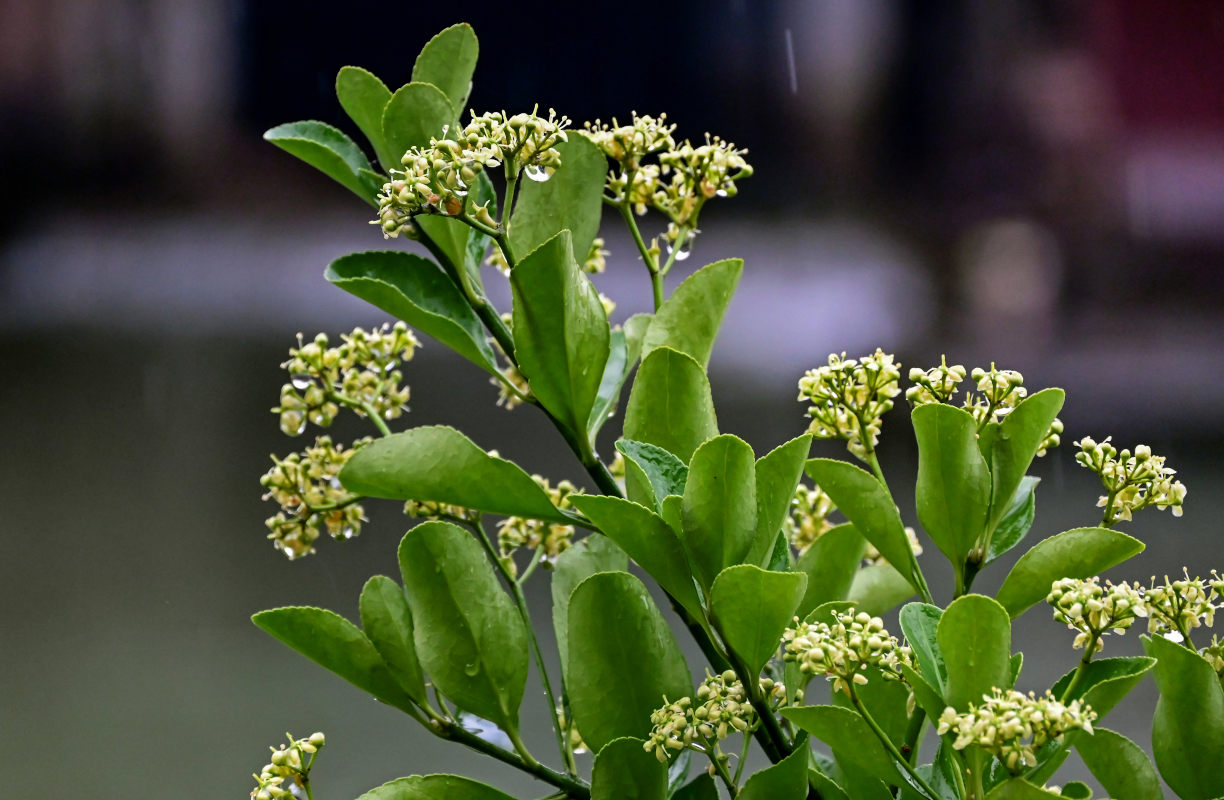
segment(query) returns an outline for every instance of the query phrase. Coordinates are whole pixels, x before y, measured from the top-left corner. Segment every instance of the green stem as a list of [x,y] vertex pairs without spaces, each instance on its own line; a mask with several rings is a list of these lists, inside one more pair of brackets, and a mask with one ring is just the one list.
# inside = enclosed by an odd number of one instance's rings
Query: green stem
[[369,403],[358,401],[332,389],[328,389],[327,396],[336,402],[358,410],[365,414],[384,437],[391,435],[391,431],[382,417]]
[[736,783],[728,772],[725,765],[720,758],[721,753],[719,751],[716,740],[712,741],[707,739],[705,747],[707,755],[716,773],[726,786],[731,798],[737,797],[738,791],[738,787]]
[[662,272],[653,272],[651,276],[653,300],[655,312],[657,312],[665,300],[665,293],[664,278]]
[[940,800],[940,795],[932,789],[918,773],[908,759],[904,757],[876,722],[859,698],[855,690],[853,681],[846,681],[851,702],[862,717],[893,758],[907,773],[921,790],[932,800]]
[[910,719],[906,731],[905,738],[900,752],[906,756],[910,764],[914,766],[917,762],[920,740],[926,716],[923,708],[915,708],[914,712]]
[[656,312],[664,301],[664,287],[663,276],[653,255],[645,243],[632,212],[629,202],[626,200],[615,204],[630,231],[635,243],[651,277],[654,306]]
[[1111,490],[1108,495],[1100,527],[1108,529],[1115,522],[1111,519],[1113,508],[1113,504],[1116,496],[1116,492]]
[[575,777],[559,773],[537,762],[529,764],[516,754],[505,750],[465,730],[456,723],[444,722],[432,728],[440,738],[458,742],[530,774],[538,779],[557,787],[576,800],[590,800],[590,789],[587,783]]
[[306,794],[307,800],[313,800],[313,795],[309,779],[308,777],[303,776],[301,784]]
[[680,226],[676,244],[672,248],[666,261],[658,270],[659,275],[664,276],[668,273],[674,264],[680,251],[687,240],[689,229],[687,226]]
[[751,674],[747,667],[739,657],[728,648],[725,657],[738,677],[753,708],[761,722],[761,726],[756,730],[764,732],[764,737],[757,737],[771,762],[778,763],[793,751],[793,746],[782,731],[772,710],[761,693],[758,676]]
[[1060,703],[1065,704],[1070,700],[1074,691],[1082,681],[1096,650],[1096,645],[1101,635],[1093,632],[1071,680],[1059,699]]
[[743,740],[736,771],[733,777],[735,785],[739,785],[748,755],[752,739],[749,735],[742,735]]
[[972,767],[968,770],[971,783],[971,792],[969,796],[969,800],[985,800],[986,794],[984,785],[983,774],[985,770],[982,756],[983,752],[979,749],[975,747],[972,756]]

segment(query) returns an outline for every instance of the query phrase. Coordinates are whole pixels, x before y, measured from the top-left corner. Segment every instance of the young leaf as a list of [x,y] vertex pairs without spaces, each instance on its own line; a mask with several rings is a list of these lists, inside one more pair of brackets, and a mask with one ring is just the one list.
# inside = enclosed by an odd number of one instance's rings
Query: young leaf
[[1146,652],[1158,660],[1153,672],[1160,695],[1154,715],[1152,732],[1153,754],[1161,775],[1182,800],[1210,800],[1224,796],[1224,770],[1219,769],[1221,756],[1224,751],[1224,688],[1211,666],[1201,655],[1160,636],[1141,638]]
[[1094,735],[1077,737],[1075,745],[1085,764],[1110,796],[1130,800],[1164,800],[1160,781],[1150,759],[1142,749],[1126,737],[1111,730],[1094,726]]
[[622,572],[628,569],[628,556],[610,537],[591,534],[561,553],[552,572],[551,589],[553,622],[561,665],[564,670],[568,660],[568,613],[570,597],[574,588],[585,579],[598,572]]
[[993,532],[984,564],[988,564],[1018,545],[1030,530],[1035,518],[1035,491],[1041,479],[1031,476],[1025,476],[1022,480]]
[[728,646],[745,662],[751,674],[757,675],[778,649],[782,633],[793,618],[807,583],[806,575],[798,573],[771,572],[750,564],[726,567],[714,580],[710,595],[713,620]]
[[345,134],[332,126],[316,121],[303,121],[279,125],[265,132],[264,139],[311,165],[352,191],[372,206],[377,207],[376,196],[381,189],[381,182],[376,183],[362,175],[362,171],[370,171],[370,165],[368,159],[358,146]]
[[373,789],[360,796],[357,800],[515,800],[512,797],[490,786],[462,776],[436,774],[422,776],[418,775],[396,779]]
[[311,660],[338,675],[360,689],[387,704],[410,713],[414,710],[410,697],[391,674],[381,656],[362,631],[346,619],[333,612],[313,607],[285,607],[256,613],[251,619],[258,627]]
[[992,478],[991,507],[987,528],[993,531],[1009,507],[1009,503],[1064,402],[1065,394],[1062,389],[1050,388],[1031,395],[1021,402],[1006,416],[995,434],[989,459]]
[[561,158],[561,164],[547,181],[522,180],[509,225],[508,235],[512,253],[520,257],[532,251],[564,229],[571,231],[573,252],[576,259],[585,261],[598,230],[602,211],[602,196],[608,160],[601,150],[585,136],[574,133],[555,147]]
[[488,343],[480,321],[466,301],[458,287],[433,263],[417,255],[395,251],[372,251],[347,255],[333,262],[325,271],[325,279],[406,322],[423,333],[438,340],[492,375],[499,375],[494,352]]
[[519,367],[540,403],[581,441],[587,442],[588,424],[598,393],[610,349],[610,332],[606,314],[594,287],[575,261],[569,231],[562,231],[521,260],[513,270],[510,279],[513,296],[513,328]]
[[770,549],[777,540],[777,535],[788,512],[810,450],[811,436],[804,434],[779,446],[758,460],[755,466],[755,473],[757,497],[757,524],[752,547],[745,559],[747,563],[760,564],[769,553]]
[[691,695],[691,678],[686,662],[669,629],[640,580],[627,573],[599,573],[586,579],[572,591],[569,612],[569,659],[567,687],[575,724],[587,744],[597,752],[613,739],[628,736],[646,737],[651,729],[650,715],[668,700]]
[[612,740],[600,749],[595,758],[591,779],[591,800],[665,800],[667,793],[667,767],[652,754],[644,749],[644,739],[625,737]]
[[915,594],[912,584],[896,569],[890,564],[874,564],[861,568],[854,576],[847,599],[853,602],[860,610],[875,616],[881,615],[886,613]]
[[415,147],[428,147],[432,138],[442,138],[445,126],[453,124],[456,113],[450,101],[438,87],[428,83],[413,82],[400,87],[385,104],[382,117],[382,130],[387,153],[395,168],[400,168],[402,158],[409,149]]
[[1020,558],[1006,578],[995,597],[1014,619],[1030,607],[1046,598],[1054,581],[1063,578],[1087,578],[1098,574],[1143,551],[1144,543],[1120,532],[1104,528],[1095,527],[1074,529],[1057,534],[1038,543]]
[[831,747],[839,761],[843,761],[892,784],[900,784],[902,780],[890,755],[862,717],[853,710],[835,706],[804,706],[783,708],[779,713],[800,728]]
[[669,495],[681,495],[688,475],[688,466],[673,454],[658,446],[623,438],[614,445],[625,458],[627,474],[635,468],[640,475],[638,498],[633,497],[631,491],[629,499],[657,510],[662,499]]
[[946,666],[947,680],[944,696],[947,702],[961,712],[967,712],[969,703],[980,705],[984,695],[990,695],[993,688],[1004,688],[1009,686],[1011,625],[1006,610],[994,600],[986,596],[971,594],[955,599],[943,613],[937,625],[936,640]]
[[378,575],[367,580],[360,597],[360,609],[363,631],[383,659],[392,674],[412,699],[423,707],[428,703],[425,687],[425,679],[415,651],[411,613],[404,591],[397,582],[386,576]]
[[921,592],[923,581],[897,508],[888,492],[876,478],[862,469],[843,461],[817,458],[809,460],[806,467],[807,474],[819,485],[867,541],[871,542],[889,563],[895,567],[917,591]]
[[[1155,665],[1155,659],[1143,657],[1097,658],[1088,664],[1083,677],[1067,700],[1083,699],[1096,712],[1100,721],[1128,693],[1138,684]],[[1061,698],[1076,671],[1071,670],[1056,682],[1051,690],[1055,697]]]
[[712,348],[727,307],[742,273],[743,263],[742,259],[728,259],[711,264],[695,272],[682,282],[656,312],[645,337],[642,354],[648,354],[657,347],[666,346],[689,355],[704,367],[708,365]]
[[641,350],[642,337],[650,319],[649,314],[636,314],[626,320],[622,328],[611,332],[611,351],[601,380],[597,397],[588,425],[588,435],[593,447],[597,434],[617,406],[624,383],[635,366]]
[[446,426],[423,426],[379,439],[355,452],[340,473],[340,481],[349,491],[366,496],[405,500],[437,501],[495,513],[566,523],[570,520],[552,504],[547,495],[531,477],[512,462],[490,455],[457,430]]
[[463,708],[511,732],[518,728],[518,712],[526,682],[528,663],[528,631],[510,596],[502,589],[490,563],[473,536],[453,524],[439,521],[422,523],[406,533],[399,547],[398,558],[414,621],[414,639],[419,660],[437,689]]
[[[830,601],[845,600],[849,593],[866,548],[866,542],[850,522],[834,527],[819,536],[798,560],[794,569],[808,576],[806,591],[796,614],[802,618],[819,606]],[[907,595],[911,592],[908,583],[901,579]]]
[[344,66],[336,76],[336,96],[345,112],[366,137],[372,146],[384,173],[401,167],[400,159],[404,153],[388,153],[383,136],[382,125],[383,111],[392,94],[381,80],[365,69],[353,66]]
[[478,40],[471,26],[465,22],[447,28],[436,35],[426,44],[416,59],[412,73],[412,81],[432,84],[444,93],[457,113],[461,115],[465,109],[479,52]]
[[932,687],[942,694],[947,684],[947,669],[937,638],[937,630],[943,611],[936,606],[923,603],[910,603],[901,609],[899,616],[899,624],[912,651],[916,663],[921,673]]
[[977,446],[976,423],[971,415],[962,409],[933,402],[913,409],[912,419],[919,450],[916,502],[918,517],[930,537],[958,571],[962,569],[968,555],[983,532],[990,506],[991,475]]
[[724,434],[701,444],[692,457],[683,496],[682,518],[683,542],[700,584],[708,589],[717,575],[727,566],[742,563],[752,543],[757,521],[757,507],[754,454],[747,443],[730,434]]
[[643,359],[632,387],[626,409],[624,429],[625,438],[658,446],[676,455],[686,465],[699,445],[718,435],[717,423],[708,379],[700,365],[689,356],[668,348],[658,348]]
[[737,796],[737,800],[803,800],[807,797],[808,747],[805,743],[781,761],[750,776]]

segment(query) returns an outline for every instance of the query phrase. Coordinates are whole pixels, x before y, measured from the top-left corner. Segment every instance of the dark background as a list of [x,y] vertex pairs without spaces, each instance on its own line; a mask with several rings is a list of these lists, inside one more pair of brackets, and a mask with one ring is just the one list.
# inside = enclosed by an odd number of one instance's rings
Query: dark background
[[[690,267],[737,255],[748,264],[711,367],[721,424],[764,451],[804,429],[794,381],[831,352],[886,348],[908,367],[950,362],[1021,369],[1030,387],[1065,386],[1067,443],[1086,435],[1151,444],[1190,487],[1184,520],[1150,510],[1124,529],[1148,542],[1148,553],[1111,575],[1140,579],[1189,566],[1202,573],[1221,564],[1220,433],[1224,280],[1224,6],[1214,2],[722,1],[623,5],[338,3],[218,0],[0,0],[0,420],[0,779],[3,797],[241,797],[282,732],[326,731],[330,742],[316,773],[316,798],[346,798],[402,774],[452,770],[487,777],[526,799],[546,789],[430,737],[258,632],[245,618],[266,606],[316,603],[355,617],[357,592],[370,573],[395,573],[394,547],[406,524],[394,505],[374,506],[365,535],[290,565],[265,542],[258,480],[270,454],[292,451],[269,413],[284,377],[277,368],[296,333],[377,324],[381,315],[323,282],[327,262],[352,250],[385,247],[364,208],[340,188],[259,139],[264,128],[292,119],[321,119],[351,130],[333,96],[334,73],[345,63],[365,65],[394,87],[407,80],[416,51],[439,28],[470,20],[483,45],[471,102],[476,109],[552,107],[576,120],[666,111],[685,137],[713,132],[748,148],[757,173],[735,199],[710,206]],[[533,410],[501,411],[483,374],[429,342],[406,372],[414,397],[407,424],[457,423],[478,442],[556,479],[576,472],[559,438]],[[1036,537],[1097,521],[1096,486],[1065,446],[1042,461]],[[1017,623],[1016,647],[1033,648],[1020,687],[1041,690],[1074,664],[1071,637],[1037,608]],[[649,285],[615,219],[608,219],[610,265],[599,286],[619,302],[616,320],[649,305]],[[893,487],[912,493],[913,455],[904,409],[886,421],[883,459]],[[1145,742],[1154,694],[1149,681],[1105,723]],[[528,741],[547,753],[547,721],[528,715]],[[1108,643],[1106,656],[1139,652],[1133,635]],[[548,585],[531,587],[543,621]],[[926,570],[941,575],[939,553],[928,547]],[[366,433],[354,422],[335,431],[341,440]],[[982,575],[983,589],[997,587],[1003,567]]]

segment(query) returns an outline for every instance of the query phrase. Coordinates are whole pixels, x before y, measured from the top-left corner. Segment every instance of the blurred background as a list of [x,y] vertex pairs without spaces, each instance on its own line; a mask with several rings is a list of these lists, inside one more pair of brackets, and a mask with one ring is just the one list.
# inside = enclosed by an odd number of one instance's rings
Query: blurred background
[[[1044,2],[1029,0],[710,0],[654,3],[644,15],[627,6],[468,2],[463,5],[215,0],[0,0],[0,411],[4,425],[0,478],[0,794],[7,798],[243,797],[283,731],[326,731],[330,742],[316,773],[316,798],[346,798],[410,772],[461,771],[495,781],[524,799],[547,792],[496,764],[443,745],[254,629],[246,617],[267,606],[315,603],[354,617],[361,583],[374,572],[395,574],[394,548],[406,524],[394,504],[374,506],[364,535],[291,565],[265,541],[258,479],[272,454],[294,450],[269,413],[284,377],[277,368],[296,334],[378,324],[381,314],[323,282],[322,268],[343,253],[387,246],[348,192],[260,139],[266,127],[296,119],[321,119],[356,134],[334,99],[334,73],[345,63],[366,66],[395,88],[408,80],[415,52],[437,29],[471,21],[483,45],[471,102],[476,109],[552,107],[576,120],[666,111],[682,137],[714,132],[749,149],[757,175],[707,210],[691,267],[738,255],[748,263],[711,366],[721,425],[764,451],[805,429],[794,382],[831,352],[894,351],[907,368],[948,362],[1021,369],[1030,388],[1066,387],[1066,446],[1041,461],[1036,538],[1097,521],[1095,478],[1073,464],[1071,441],[1087,435],[1151,444],[1190,487],[1184,520],[1150,510],[1124,529],[1148,542],[1148,552],[1113,578],[1223,567],[1220,418],[1224,402],[1224,5],[1206,0]],[[429,341],[406,371],[414,396],[408,424],[457,423],[478,442],[555,479],[578,473],[558,437],[532,409],[504,412],[482,374]],[[1026,664],[1020,688],[1042,690],[1075,663],[1070,636],[1038,607],[1017,623],[1016,647],[1047,646]],[[648,307],[649,281],[611,217],[604,231],[612,254],[599,287],[619,303],[616,319]],[[904,409],[886,421],[882,460],[894,486],[909,492],[915,456]],[[1141,742],[1149,741],[1153,688],[1149,680],[1106,723]],[[1109,643],[1107,656],[1139,653],[1135,635]],[[528,740],[548,746],[547,720],[537,713]],[[547,582],[535,582],[531,597],[546,620]],[[334,432],[342,441],[365,433],[354,420]],[[984,589],[999,585],[1005,566],[982,575]],[[1073,756],[1063,779],[1086,774]],[[942,575],[932,547],[925,568]]]

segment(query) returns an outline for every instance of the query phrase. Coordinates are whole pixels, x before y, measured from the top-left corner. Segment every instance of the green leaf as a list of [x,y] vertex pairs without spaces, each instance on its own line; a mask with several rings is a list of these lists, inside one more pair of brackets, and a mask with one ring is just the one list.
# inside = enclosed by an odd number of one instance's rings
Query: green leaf
[[808,747],[804,745],[797,748],[783,760],[750,776],[737,796],[738,800],[804,800],[807,796]]
[[518,257],[530,252],[563,230],[571,231],[573,252],[578,260],[585,261],[598,230],[602,211],[602,196],[608,160],[601,150],[583,135],[572,134],[566,142],[557,143],[556,148],[561,158],[561,164],[547,181],[522,180],[507,232],[512,253]]
[[988,564],[1013,548],[1026,536],[1032,525],[1035,518],[1035,491],[1041,479],[1031,476],[1025,476],[1021,481],[991,537],[988,552],[984,564]]
[[1004,781],[987,793],[987,800],[1046,800],[1050,798],[1057,798],[1062,796],[1038,787],[1018,777]]
[[360,613],[364,633],[381,656],[391,673],[412,699],[422,706],[428,705],[425,687],[425,678],[415,651],[411,613],[404,591],[397,582],[386,576],[378,575],[367,580],[360,597]]
[[969,704],[980,705],[993,688],[1005,689],[1009,684],[1011,624],[1005,609],[992,598],[971,593],[954,600],[943,613],[937,625],[937,644],[944,657],[947,673],[946,689],[943,694],[947,702],[961,712],[967,712]]
[[694,751],[690,750],[682,750],[671,762],[667,768],[667,793],[668,797],[675,795],[684,785],[687,780],[690,764]]
[[471,26],[465,22],[447,28],[436,35],[426,44],[416,59],[412,73],[412,81],[432,84],[443,92],[456,112],[461,115],[466,107],[479,50],[478,40]]
[[784,572],[792,572],[794,564],[789,539],[785,531],[779,530],[774,539],[774,543],[768,558],[765,564],[765,568],[771,571]]
[[755,466],[755,475],[757,499],[757,523],[753,543],[746,558],[747,563],[760,564],[767,557],[788,512],[810,450],[811,436],[804,434],[779,446],[758,460]]
[[709,774],[704,772],[680,789],[673,795],[672,800],[719,800],[718,790],[714,780]]
[[933,688],[942,693],[947,685],[947,669],[937,638],[937,629],[944,611],[936,606],[923,603],[910,603],[901,609],[899,616],[899,624],[911,649],[919,670]]
[[1072,798],[1072,800],[1091,800],[1092,796],[1092,790],[1084,783],[1077,781],[1072,781],[1065,784],[1061,787],[1060,796],[1066,798]]
[[361,448],[349,460],[338,477],[348,490],[365,496],[404,500],[436,501],[499,514],[519,516],[563,523],[571,521],[551,503],[546,492],[525,472],[512,462],[490,455],[456,429],[446,426],[423,426],[379,439]]
[[[445,262],[447,274],[457,280],[461,270],[466,270],[469,283],[479,294],[484,292],[481,269],[491,239],[485,234],[477,231],[457,218],[440,215],[420,214],[413,219],[428,238],[433,245],[431,250],[438,259]],[[491,214],[497,214],[496,193],[486,171],[480,171],[470,192],[469,201],[478,204],[487,204]]]
[[935,403],[918,406],[913,410],[912,419],[919,450],[916,502],[918,517],[930,537],[958,571],[962,569],[968,555],[983,532],[989,510],[991,495],[991,475],[977,445],[977,424],[969,413],[956,407]]
[[1095,727],[1093,735],[1077,737],[1075,746],[1085,764],[1110,796],[1130,800],[1164,800],[1160,780],[1147,754],[1136,744],[1124,736],[1111,730]]
[[353,66],[346,66],[340,69],[336,79],[336,95],[343,109],[370,142],[384,173],[401,167],[400,158],[404,154],[388,152],[383,136],[382,125],[383,110],[391,97],[391,92],[381,80],[365,69]]
[[571,495],[570,500],[574,506],[621,548],[695,619],[704,619],[704,614],[684,548],[674,530],[658,515],[638,504],[616,497],[592,495]]
[[462,776],[437,774],[432,775],[404,777],[394,780],[373,789],[360,796],[357,800],[515,800],[512,797],[490,786]]
[[677,537],[681,537],[682,527],[682,512],[683,500],[682,496],[676,495],[668,495],[663,498],[661,505],[660,515],[673,531],[676,532]]
[[377,207],[376,196],[381,189],[381,181],[376,184],[362,175],[362,170],[369,171],[370,165],[368,159],[358,146],[343,132],[322,122],[314,121],[302,121],[283,124],[270,129],[264,133],[264,139],[314,167],[352,191],[372,206]]
[[862,717],[854,711],[836,706],[806,706],[783,708],[780,713],[800,728],[831,747],[839,761],[844,761],[872,775],[894,784],[902,783],[901,778],[890,755]]
[[410,82],[395,91],[384,107],[382,118],[382,130],[388,157],[398,169],[404,154],[413,147],[428,147],[432,138],[443,138],[443,129],[454,122],[456,113],[449,99],[438,87],[428,83]]
[[1024,660],[1024,656],[1022,652],[1012,654],[1009,664],[1009,682],[1006,688],[1010,690],[1014,688],[1023,666]]
[[713,620],[727,645],[745,662],[751,674],[758,674],[778,649],[783,631],[792,620],[806,587],[807,577],[799,573],[770,572],[750,563],[728,567],[718,574],[711,589],[710,598]]
[[991,508],[987,528],[993,531],[1009,507],[1010,502],[1065,399],[1065,394],[1062,389],[1050,388],[1038,392],[1026,398],[1007,415],[999,426],[990,450],[990,468],[993,481],[991,499]]
[[628,555],[610,538],[603,535],[592,535],[586,537],[563,552],[558,558],[551,577],[552,615],[560,663],[564,669],[568,662],[568,613],[570,597],[574,588],[585,579],[598,572],[622,572],[628,569]]
[[324,273],[328,281],[406,322],[423,333],[436,339],[493,375],[499,375],[495,355],[488,343],[480,321],[466,301],[458,287],[433,263],[419,256],[397,251],[371,251],[347,255],[333,262]]
[[[910,720],[907,711],[910,689],[899,681],[884,678],[882,670],[872,667],[867,667],[862,671],[869,682],[856,688],[856,695],[868,712],[888,738],[899,750],[904,742]],[[834,693],[832,699],[833,704],[853,711],[852,703],[844,693]]]
[[[806,591],[796,613],[802,618],[825,602],[847,599],[866,548],[866,542],[850,522],[833,527],[819,536],[798,560],[794,569],[808,576]],[[907,582],[901,579],[907,595],[911,592]]]
[[814,787],[818,790],[822,800],[851,800],[845,792],[833,779],[822,772],[814,768],[809,770],[809,780]]
[[[1156,664],[1155,659],[1143,657],[1123,657],[1115,658],[1097,659],[1089,663],[1081,680],[1067,700],[1083,699],[1097,714],[1101,720],[1127,694],[1137,685]],[[1076,671],[1072,669],[1056,682],[1051,690],[1055,697],[1062,698]]]
[[708,589],[717,575],[727,566],[742,563],[751,545],[756,530],[757,514],[754,453],[749,445],[733,435],[725,434],[702,444],[692,456],[683,496],[682,519],[683,541],[695,574],[703,588]]
[[859,609],[874,616],[882,615],[914,595],[914,590],[910,582],[890,564],[874,564],[861,568],[854,576],[847,599],[855,603]]
[[659,346],[666,346],[689,355],[704,367],[708,366],[712,347],[726,310],[742,273],[743,263],[742,259],[728,259],[711,264],[695,272],[682,282],[656,312],[645,337],[642,353],[647,354]]
[[595,758],[591,779],[591,800],[665,800],[667,793],[667,766],[644,748],[645,739],[625,737],[612,740],[599,751]]
[[947,706],[937,687],[932,686],[927,677],[905,664],[901,664],[901,671],[914,693],[916,705],[923,710],[930,719],[937,721]]
[[263,630],[306,657],[343,678],[355,686],[385,703],[410,713],[414,710],[410,697],[392,675],[379,653],[363,632],[346,619],[333,612],[313,607],[287,607],[258,612],[251,620]]
[[1053,582],[1063,578],[1087,578],[1098,574],[1143,551],[1144,543],[1125,534],[1105,528],[1094,527],[1074,529],[1057,534],[1036,544],[1018,560],[995,596],[1013,618],[1047,597]]
[[1184,800],[1213,800],[1224,795],[1224,770],[1220,769],[1221,756],[1224,752],[1224,689],[1210,664],[1199,654],[1160,636],[1141,638],[1146,652],[1158,660],[1153,673],[1160,694],[1153,719],[1152,737],[1155,762],[1165,782]]
[[674,454],[687,464],[700,444],[718,435],[717,423],[708,379],[700,365],[689,356],[668,348],[658,348],[644,358],[635,379],[626,408],[624,438],[656,445]]
[[687,664],[669,629],[641,581],[628,573],[599,573],[586,579],[572,592],[569,613],[569,645],[568,690],[574,721],[585,742],[597,752],[615,738],[627,736],[647,737],[651,729],[650,714],[664,704],[664,697],[672,700],[692,694],[691,679]]
[[562,231],[522,259],[512,271],[510,279],[513,296],[513,328],[519,368],[528,381],[532,392],[544,407],[581,441],[587,442],[588,422],[597,397],[610,349],[610,332],[606,314],[594,287],[575,261],[569,231]]
[[[669,495],[681,495],[688,476],[688,466],[676,456],[661,447],[628,439],[621,439],[615,445],[625,459],[630,500],[658,510],[661,499]],[[633,481],[628,479],[629,474],[636,475],[636,491]]]
[[518,711],[524,691],[528,666],[528,631],[510,596],[502,589],[490,563],[473,536],[453,524],[438,521],[419,524],[403,537],[397,554],[415,625],[414,639],[419,660],[435,686],[459,706],[512,732],[518,728]]
[[873,544],[886,560],[897,569],[916,590],[921,592],[923,581],[897,508],[887,491],[873,475],[847,462],[828,459],[812,459],[807,462],[806,472],[825,492],[867,541]]
[[588,436],[594,446],[597,434],[617,406],[625,382],[635,366],[641,350],[642,337],[650,319],[649,314],[636,314],[629,318],[620,329],[611,331],[611,351],[600,383],[597,399],[588,422]]

